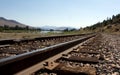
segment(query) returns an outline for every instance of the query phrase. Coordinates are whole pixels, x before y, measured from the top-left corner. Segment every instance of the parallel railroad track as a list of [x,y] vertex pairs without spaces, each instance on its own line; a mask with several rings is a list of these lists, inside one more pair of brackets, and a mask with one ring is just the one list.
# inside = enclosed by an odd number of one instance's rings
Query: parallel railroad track
[[71,35],[57,36],[43,37],[31,39],[14,39],[4,40],[0,40],[0,59],[12,56],[14,56],[24,53],[31,52],[31,51],[47,47],[57,44],[66,42],[76,39],[80,38],[85,36],[85,34],[80,34],[78,35]]
[[[83,36],[79,35],[70,36],[68,37],[69,36],[62,36],[62,37],[64,41],[61,42],[63,43],[61,43],[47,47],[41,49],[37,49],[29,52],[20,54],[13,56],[3,59],[0,60],[0,74],[5,75],[14,75],[12,74],[21,75],[25,75],[41,73],[40,71],[43,69],[44,71],[45,71],[44,69],[47,69],[47,70],[48,71],[53,72],[51,71],[55,72],[55,73],[57,72],[52,70],[56,69],[58,70],[57,66],[59,66],[61,60],[65,60],[68,61],[66,60],[74,61],[71,59],[74,59],[71,55],[71,54],[75,53],[71,51],[76,51],[77,48],[82,45],[81,43],[87,40],[88,41],[90,39],[95,37],[95,34],[88,34],[90,35],[85,35]],[[61,37],[56,36],[56,37],[56,41],[57,39],[61,40]],[[69,53],[70,55],[71,57],[67,58],[65,57],[66,55],[67,53],[67,57]],[[50,38],[50,36],[47,40],[55,39],[55,38]],[[35,38],[40,40],[42,38]],[[53,65],[51,66],[49,66],[49,63]],[[81,60],[84,61],[86,62],[86,60]],[[69,38],[71,40],[67,40]],[[27,40],[23,41],[26,42],[26,41]],[[47,39],[43,40],[44,41]],[[96,61],[97,57],[95,60]],[[66,39],[66,37],[68,38]],[[95,51],[94,53],[96,53]],[[63,58],[64,55],[64,59]],[[60,71],[56,71],[58,72]],[[28,40],[27,41],[28,43]],[[79,62],[79,59],[78,60]]]

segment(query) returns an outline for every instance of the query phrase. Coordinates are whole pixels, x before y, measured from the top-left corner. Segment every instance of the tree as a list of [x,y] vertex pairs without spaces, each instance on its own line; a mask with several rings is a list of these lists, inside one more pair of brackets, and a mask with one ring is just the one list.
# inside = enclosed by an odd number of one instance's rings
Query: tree
[[62,30],[65,32],[69,31],[67,27],[66,29]]
[[29,26],[25,26],[27,27],[24,29],[29,30]]
[[9,26],[8,25],[4,25],[4,30],[9,30]]
[[19,30],[19,26],[17,24],[14,28],[15,30]]
[[55,31],[52,29],[50,29],[50,31]]
[[76,29],[74,28],[69,31],[76,31]]

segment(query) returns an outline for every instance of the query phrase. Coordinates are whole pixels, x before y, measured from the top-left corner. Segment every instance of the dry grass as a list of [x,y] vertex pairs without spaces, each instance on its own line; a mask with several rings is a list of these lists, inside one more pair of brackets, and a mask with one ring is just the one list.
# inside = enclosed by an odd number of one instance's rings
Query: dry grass
[[[75,31],[71,31],[69,32],[56,33],[52,32],[45,33],[35,32],[0,32],[0,39],[17,39],[26,38],[24,39],[31,38],[39,37],[50,36],[59,35],[63,35],[72,34],[70,35],[77,34],[82,34],[87,32]],[[90,33],[89,31],[88,33]]]
[[32,38],[44,36],[45,35],[43,35],[40,33],[0,33],[0,39],[15,39],[28,38]]

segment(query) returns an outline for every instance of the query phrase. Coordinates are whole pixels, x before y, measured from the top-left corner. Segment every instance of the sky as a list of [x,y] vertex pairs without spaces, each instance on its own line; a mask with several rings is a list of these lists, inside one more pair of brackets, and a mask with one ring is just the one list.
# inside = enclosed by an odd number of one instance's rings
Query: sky
[[47,26],[68,27],[73,27],[77,28],[89,26],[98,22],[100,22],[107,18],[108,17],[112,17],[112,15],[115,15],[120,13],[120,0],[0,0],[0,17],[3,17],[8,19],[12,19],[22,23],[25,24],[35,27]]

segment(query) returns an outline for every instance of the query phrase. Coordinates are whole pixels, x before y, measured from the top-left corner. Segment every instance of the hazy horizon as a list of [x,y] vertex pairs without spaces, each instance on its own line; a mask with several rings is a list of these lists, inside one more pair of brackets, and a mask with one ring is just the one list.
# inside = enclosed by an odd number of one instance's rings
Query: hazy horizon
[[120,1],[118,0],[83,0],[18,0],[0,0],[0,7],[1,11],[0,13],[0,17],[4,17],[8,19],[12,19],[22,23],[25,24],[35,27],[48,26],[66,27],[73,27],[77,28],[84,27],[94,24],[100,21],[102,21],[108,17],[112,17],[112,15],[115,15],[120,13]]

